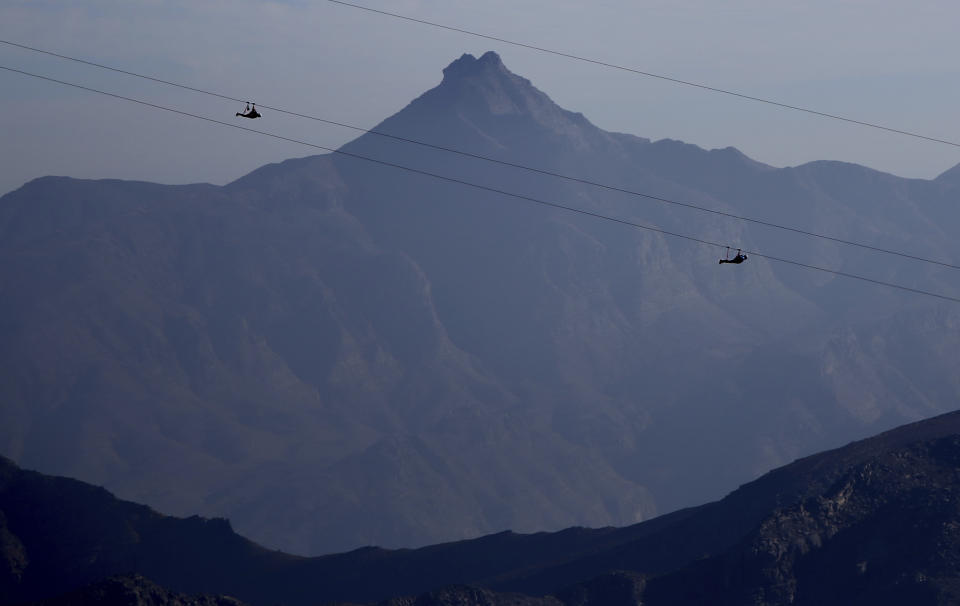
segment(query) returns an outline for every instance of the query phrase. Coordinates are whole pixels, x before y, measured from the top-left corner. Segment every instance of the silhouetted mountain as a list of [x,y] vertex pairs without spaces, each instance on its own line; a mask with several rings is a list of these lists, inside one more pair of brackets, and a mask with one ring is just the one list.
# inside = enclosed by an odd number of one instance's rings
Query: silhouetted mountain
[[189,596],[169,591],[138,575],[112,577],[58,597],[34,603],[38,606],[76,606],[99,605],[122,606],[244,606],[240,601],[227,597],[201,596]]
[[[205,593],[204,587],[228,585],[267,601],[266,595],[256,593],[256,576],[279,563],[295,562],[298,558],[266,550],[235,534],[226,520],[194,517],[178,519],[163,516],[145,506],[118,500],[105,490],[72,479],[52,477],[18,469],[10,461],[0,458],[0,580],[0,601],[7,603],[51,598],[113,575],[138,572],[189,593]],[[105,585],[106,590],[119,591],[124,582]]]
[[463,586],[459,587],[450,587],[413,597],[394,598],[383,602],[378,606],[563,606],[562,602],[550,597],[541,598],[514,594],[505,594],[474,587]]
[[[445,604],[480,605],[577,606],[642,604],[947,604],[960,598],[960,541],[955,520],[960,507],[960,412],[954,412],[794,462],[739,488],[722,500],[624,528],[582,529],[527,535],[507,533],[413,550],[366,549],[318,558],[301,558],[265,550],[234,534],[225,520],[167,518],[145,507],[117,500],[103,490],[72,480],[20,470],[7,460],[0,461],[0,564],[0,603],[49,599],[122,572],[141,574],[176,592],[233,596],[252,604],[366,603],[385,599],[388,606]],[[125,595],[131,585],[160,599],[185,600],[134,576],[79,590],[74,596]]]
[[[787,460],[954,407],[960,392],[953,361],[960,355],[960,314],[954,306],[756,257],[736,268],[715,263],[724,252],[343,156],[329,154],[267,165],[224,187],[42,178],[0,198],[0,450],[30,468],[80,478],[171,513],[229,517],[241,532],[269,546],[313,554],[365,545],[412,546],[478,536],[509,528],[522,531],[627,524],[713,498]],[[905,180],[850,164],[823,161],[781,170],[764,165],[731,148],[717,150],[602,131],[580,114],[565,111],[489,52],[478,59],[467,54],[445,69],[442,82],[378,126],[377,130],[665,197],[944,260],[959,259],[957,187],[947,181]],[[956,294],[954,271],[760,227],[367,134],[344,147],[345,151],[708,239],[910,286]]]
[[724,604],[952,604],[960,602],[960,535],[957,531],[957,514],[960,503],[956,475],[960,460],[960,436],[955,435],[894,450],[849,468],[825,491],[771,512],[762,523],[733,548],[650,582],[643,601],[651,605]]

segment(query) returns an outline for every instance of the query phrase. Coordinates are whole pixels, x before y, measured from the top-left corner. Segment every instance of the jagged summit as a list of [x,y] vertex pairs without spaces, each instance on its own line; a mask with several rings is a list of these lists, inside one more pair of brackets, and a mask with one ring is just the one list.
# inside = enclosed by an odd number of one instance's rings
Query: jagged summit
[[538,89],[527,79],[515,74],[508,69],[496,52],[488,51],[478,58],[466,53],[443,69],[443,81],[434,91],[441,92],[440,97],[435,100],[447,105],[453,98],[460,102],[454,102],[453,107],[464,104],[472,105],[478,102],[494,114],[536,113],[546,108],[552,111],[559,109],[547,95]]
[[512,75],[503,63],[499,55],[493,51],[488,51],[482,55],[479,59],[468,53],[463,54],[460,58],[454,61],[443,70],[444,80],[461,78],[487,74],[499,73]]
[[[401,111],[384,121],[375,129],[414,138],[442,142],[459,148],[474,136],[499,149],[510,148],[540,140],[542,136],[552,137],[550,146],[576,150],[603,147],[607,142],[608,135],[589,122],[583,115],[563,109],[529,80],[510,71],[496,52],[487,51],[478,58],[471,54],[464,54],[444,68],[442,83],[422,95]],[[367,137],[360,137],[361,145],[380,145]],[[528,149],[523,152],[529,156],[533,151]]]

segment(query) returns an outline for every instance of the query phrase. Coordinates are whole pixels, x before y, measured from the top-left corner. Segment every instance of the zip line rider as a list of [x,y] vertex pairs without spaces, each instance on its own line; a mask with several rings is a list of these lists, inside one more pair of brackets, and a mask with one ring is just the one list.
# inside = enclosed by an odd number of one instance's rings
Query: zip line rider
[[254,119],[262,116],[257,111],[254,102],[252,109],[251,108],[250,103],[247,103],[245,112],[241,113],[237,111],[236,116]]
[[726,258],[719,260],[719,264],[728,263],[739,264],[745,261],[748,257],[746,254],[742,253],[741,249],[737,249],[737,255],[732,259],[729,258],[729,252],[730,248],[727,246],[727,253]]

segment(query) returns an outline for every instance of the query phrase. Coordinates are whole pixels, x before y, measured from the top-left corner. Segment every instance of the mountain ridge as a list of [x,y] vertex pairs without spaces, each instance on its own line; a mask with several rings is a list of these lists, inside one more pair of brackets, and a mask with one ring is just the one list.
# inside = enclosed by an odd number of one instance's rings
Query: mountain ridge
[[[875,604],[951,594],[958,581],[945,565],[960,560],[960,542],[940,543],[940,552],[930,546],[951,528],[937,521],[960,505],[956,464],[960,459],[960,412],[953,412],[798,460],[736,490],[722,500],[624,528],[570,528],[560,532],[523,535],[506,532],[477,539],[410,550],[360,549],[347,553],[305,559],[267,550],[235,534],[226,520],[176,519],[163,516],[144,506],[118,500],[103,489],[66,478],[55,478],[17,468],[9,459],[0,459],[0,564],[0,603],[47,599],[121,572],[135,572],[179,593],[235,596],[250,603],[367,602],[395,598],[390,604],[432,604],[460,598],[459,604],[513,603],[616,606],[640,595],[645,605],[702,603],[701,591],[713,592],[715,603],[738,603],[740,591],[760,591],[758,604],[855,603],[882,598],[876,584],[891,588],[891,596]],[[831,597],[818,591],[800,562],[819,562],[833,557],[832,566],[817,573],[818,582],[841,591]],[[864,523],[875,532],[873,541],[848,541]],[[862,572],[876,566],[885,571],[886,580]],[[908,580],[915,572],[927,575],[929,583]],[[731,563],[744,559],[752,563],[741,572]],[[916,535],[895,529],[928,528]],[[464,584],[484,589],[457,589]],[[492,592],[514,592],[516,598]]]
[[[730,272],[715,263],[724,252],[332,154],[267,165],[223,187],[202,184],[172,187],[115,181],[40,180],[0,198],[0,361],[8,372],[0,386],[0,449],[25,465],[102,484],[119,494],[182,515],[226,516],[255,540],[306,555],[374,543],[400,548],[479,536],[507,528],[523,531],[627,524],[707,500],[792,458],[951,408],[960,390],[948,361],[957,349],[958,315],[950,308],[756,258]],[[949,187],[828,163],[780,170],[756,164],[738,152],[603,132],[485,54],[465,60],[438,85],[376,128],[387,132],[644,192],[938,258],[960,258],[952,230],[959,216]],[[658,227],[908,285],[953,292],[950,274],[895,258],[881,263],[861,252],[623,195],[365,134],[343,150]]]

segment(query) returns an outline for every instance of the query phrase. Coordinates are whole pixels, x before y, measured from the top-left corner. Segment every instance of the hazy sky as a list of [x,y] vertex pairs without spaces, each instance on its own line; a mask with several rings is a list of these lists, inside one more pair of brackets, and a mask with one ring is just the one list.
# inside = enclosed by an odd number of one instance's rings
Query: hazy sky
[[[323,0],[279,2],[244,0],[3,0],[0,4],[0,38],[337,121],[370,128],[440,81],[442,68],[463,53],[499,52],[509,69],[526,77],[565,108],[583,113],[600,127],[657,139],[669,136],[709,148],[735,146],[755,159],[782,167],[819,159],[847,160],[905,176],[931,178],[960,161],[960,149],[818,118],[343,7]],[[960,70],[959,3],[891,0],[738,1],[538,0],[354,0],[365,5],[623,65],[960,142]],[[42,175],[137,179],[167,183],[228,182],[267,162],[313,154],[317,151],[1,71],[0,195]],[[23,69],[230,121],[242,106],[1,45],[0,65]],[[356,136],[354,132],[266,112],[263,119],[246,125],[334,147]]]

